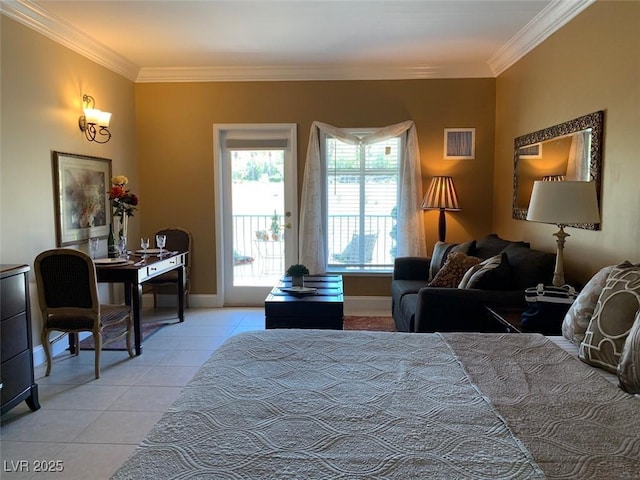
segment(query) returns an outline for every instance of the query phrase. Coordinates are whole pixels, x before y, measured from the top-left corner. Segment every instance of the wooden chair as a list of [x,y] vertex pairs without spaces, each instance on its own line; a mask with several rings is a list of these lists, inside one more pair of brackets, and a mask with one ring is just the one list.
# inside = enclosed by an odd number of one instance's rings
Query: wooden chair
[[[171,227],[160,230],[155,234],[162,234],[166,235],[166,250],[173,251],[187,252],[185,269],[184,274],[184,286],[185,304],[187,308],[189,307],[188,296],[190,289],[190,272],[191,262],[192,236],[187,230],[177,227]],[[152,293],[154,297],[154,309],[157,305],[157,294],[177,294],[178,286],[178,270],[173,270],[143,283],[143,293]]]
[[[132,345],[132,321],[129,305],[101,305],[99,301],[95,265],[89,256],[77,250],[60,248],[48,250],[39,254],[35,260],[35,268],[39,305],[42,313],[43,323],[41,338],[47,361],[46,377],[50,375],[52,363],[50,348],[50,332],[55,331],[68,333],[70,337],[70,345],[76,345],[75,354],[79,355],[78,333],[84,331],[91,332],[94,340],[95,360],[95,379],[100,378],[100,358],[103,342],[102,333],[104,327],[122,324],[123,328],[122,333],[109,340],[106,344],[126,336],[126,345],[130,357],[135,357]],[[65,336],[59,334],[52,344]]]

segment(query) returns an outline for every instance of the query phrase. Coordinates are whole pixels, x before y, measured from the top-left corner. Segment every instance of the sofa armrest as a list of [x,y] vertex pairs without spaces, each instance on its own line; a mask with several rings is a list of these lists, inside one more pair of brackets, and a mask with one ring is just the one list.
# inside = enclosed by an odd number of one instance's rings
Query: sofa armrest
[[431,258],[427,257],[398,257],[394,259],[393,280],[418,280],[427,281],[429,276],[429,270]]
[[506,291],[469,289],[426,287],[419,291],[416,307],[414,328],[414,332],[459,331],[488,332],[503,331],[502,327],[497,321],[493,321],[487,313],[485,306],[526,306],[523,291],[517,290]]

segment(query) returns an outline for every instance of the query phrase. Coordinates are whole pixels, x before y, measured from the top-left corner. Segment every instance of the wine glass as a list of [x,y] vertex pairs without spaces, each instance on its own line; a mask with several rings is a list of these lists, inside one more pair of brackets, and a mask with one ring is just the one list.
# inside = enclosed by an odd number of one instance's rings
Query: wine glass
[[163,248],[165,247],[166,243],[166,235],[163,235],[160,234],[156,235],[156,245],[158,249],[159,247],[159,255],[157,256],[161,257],[163,254]]
[[91,258],[94,260],[96,259],[98,249],[99,245],[99,241],[100,241],[98,237],[91,237],[93,238],[89,238],[89,249]]
[[144,257],[148,256],[147,255],[147,249],[148,249],[150,245],[150,241],[148,237],[142,237],[141,240],[141,247],[143,250]]
[[119,236],[118,240],[116,245],[118,250],[119,256],[119,258],[126,259],[127,257],[127,238],[124,236]]

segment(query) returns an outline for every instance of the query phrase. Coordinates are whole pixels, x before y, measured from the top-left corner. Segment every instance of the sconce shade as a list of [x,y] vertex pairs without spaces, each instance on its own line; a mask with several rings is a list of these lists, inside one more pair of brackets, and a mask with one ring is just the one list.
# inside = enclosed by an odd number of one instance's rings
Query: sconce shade
[[600,223],[600,218],[596,191],[594,182],[574,181],[535,181],[526,219],[530,221],[560,225]]
[[425,210],[434,209],[441,209],[449,211],[460,211],[456,190],[451,176],[436,176],[433,177],[429,188],[422,202],[421,208]]
[[83,115],[80,116],[78,122],[80,130],[84,133],[88,141],[93,141],[97,143],[106,143],[111,139],[111,134],[108,128],[112,114],[109,112],[104,112],[95,108],[95,100],[91,95],[84,94],[82,99],[84,107],[83,110]]

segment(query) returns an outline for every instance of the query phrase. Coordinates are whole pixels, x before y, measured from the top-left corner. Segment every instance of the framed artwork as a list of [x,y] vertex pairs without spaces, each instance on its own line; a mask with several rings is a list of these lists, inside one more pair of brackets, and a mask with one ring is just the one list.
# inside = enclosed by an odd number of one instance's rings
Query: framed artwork
[[108,190],[112,173],[112,165],[109,159],[53,151],[54,197],[56,220],[56,238],[58,247],[78,244],[87,240],[92,237],[107,238],[111,219],[111,211]]
[[518,152],[519,158],[528,159],[538,159],[542,158],[542,143],[537,143],[529,145],[518,148]]
[[446,128],[444,131],[444,159],[475,159],[475,128]]

